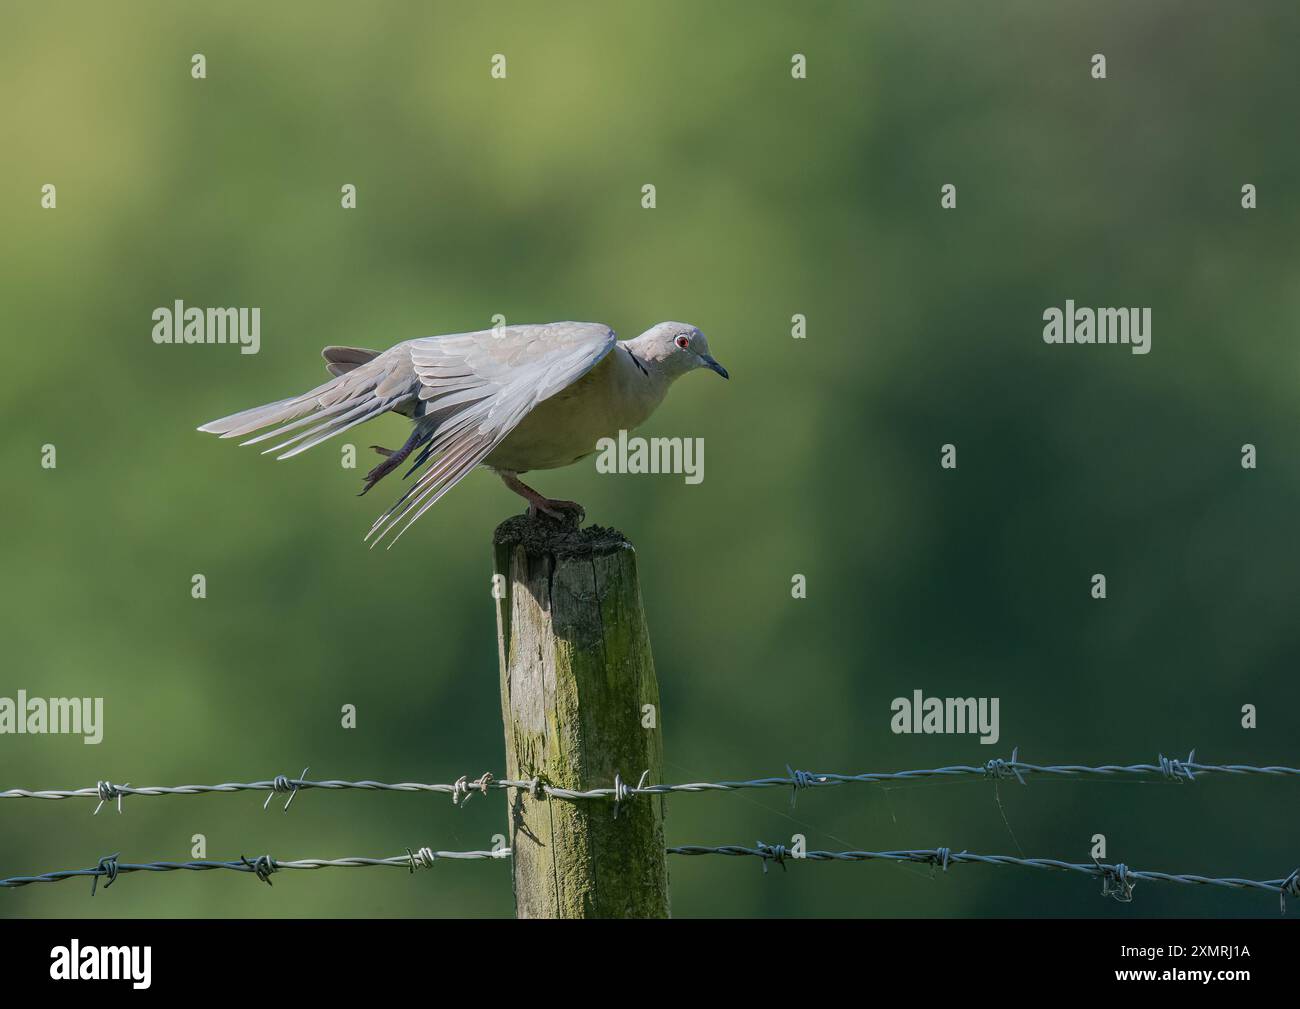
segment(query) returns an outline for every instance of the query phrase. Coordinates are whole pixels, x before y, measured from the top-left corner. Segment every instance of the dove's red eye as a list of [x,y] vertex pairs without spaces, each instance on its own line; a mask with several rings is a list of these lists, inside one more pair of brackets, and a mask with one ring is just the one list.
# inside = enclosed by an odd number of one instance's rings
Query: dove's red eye
[[689,347],[689,338],[684,335],[678,335],[675,340],[677,347],[684,350]]

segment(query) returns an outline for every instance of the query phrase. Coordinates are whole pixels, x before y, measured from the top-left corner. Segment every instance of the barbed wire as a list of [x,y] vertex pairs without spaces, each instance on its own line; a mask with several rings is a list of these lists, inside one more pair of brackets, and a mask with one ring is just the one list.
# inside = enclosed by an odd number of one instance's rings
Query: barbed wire
[[1052,859],[983,854],[966,851],[955,852],[948,848],[896,850],[892,851],[840,851],[810,850],[800,853],[784,845],[772,845],[759,841],[754,848],[736,845],[714,846],[688,845],[669,848],[668,853],[687,856],[714,855],[761,858],[766,873],[768,860],[784,867],[787,861],[835,861],[858,862],[878,860],[927,864],[939,867],[945,872],[950,864],[969,863],[1003,865],[1087,874],[1102,881],[1102,894],[1124,903],[1130,902],[1137,882],[1148,881],[1239,889],[1254,889],[1279,894],[1281,912],[1286,912],[1286,897],[1300,898],[1300,867],[1286,877],[1273,880],[1255,880],[1236,877],[1209,877],[1193,874],[1131,869],[1123,863],[1074,863]]
[[[712,855],[760,858],[766,874],[769,860],[785,869],[787,861],[840,862],[888,861],[925,864],[947,871],[952,864],[972,863],[1080,873],[1102,880],[1102,894],[1124,903],[1131,902],[1136,883],[1147,881],[1238,889],[1254,889],[1278,894],[1282,914],[1286,912],[1286,897],[1300,898],[1300,868],[1282,879],[1264,880],[1132,869],[1122,863],[1074,863],[1053,859],[984,854],[942,848],[883,851],[857,851],[799,850],[779,844],[759,842],[754,847],[687,845],[666,848],[669,855],[693,856]],[[242,855],[238,861],[203,860],[183,862],[120,863],[120,853],[100,859],[96,867],[0,879],[0,888],[20,887],[36,883],[52,883],[78,877],[92,876],[92,897],[101,878],[111,887],[121,873],[226,870],[255,874],[259,880],[271,885],[270,875],[281,870],[383,866],[408,869],[429,868],[438,860],[499,860],[511,857],[511,849],[464,851],[435,851],[426,847],[393,857],[279,860],[265,854],[251,860]]]
[[51,883],[82,876],[92,876],[92,897],[100,877],[107,877],[106,889],[121,873],[152,872],[229,870],[253,874],[271,886],[270,875],[281,870],[306,870],[379,866],[407,868],[413,873],[418,868],[430,868],[437,860],[473,860],[510,858],[512,849],[461,851],[436,851],[426,846],[415,850],[408,848],[405,855],[382,858],[354,857],[327,859],[277,860],[268,855],[259,856],[251,860],[242,855],[238,861],[202,860],[183,862],[158,861],[143,863],[124,863],[119,861],[120,853],[101,858],[95,868],[56,871],[32,876],[17,876],[0,880],[0,888],[20,887],[36,883]]
[[[1185,761],[1160,755],[1155,763],[1084,765],[1075,764],[1041,765],[1019,761],[1017,747],[1009,759],[993,758],[980,765],[953,765],[937,768],[853,774],[807,772],[786,765],[786,775],[748,779],[672,784],[646,784],[644,773],[640,784],[631,787],[617,775],[612,786],[577,791],[552,785],[540,777],[522,780],[498,779],[488,772],[471,781],[466,775],[449,784],[409,782],[387,783],[371,780],[308,780],[304,773],[296,779],[281,775],[262,781],[196,785],[131,787],[100,780],[95,786],[66,790],[30,790],[17,788],[0,791],[0,799],[25,798],[56,800],[75,798],[99,799],[95,813],[114,799],[121,813],[123,797],[267,791],[289,794],[283,810],[287,811],[298,791],[311,789],[413,792],[450,794],[454,803],[463,806],[476,791],[485,795],[491,789],[516,789],[564,800],[612,799],[616,804],[634,796],[735,791],[745,789],[792,788],[791,805],[801,789],[933,779],[1013,779],[1025,785],[1027,776],[1043,775],[1058,778],[1158,778],[1181,782],[1193,782],[1201,775],[1300,777],[1300,768],[1276,765],[1218,764],[1197,763],[1194,749]],[[264,809],[274,796],[268,794]]]
[[[1028,776],[1043,775],[1058,778],[1155,778],[1178,782],[1195,782],[1200,775],[1300,777],[1300,768],[1279,765],[1209,764],[1196,762],[1194,749],[1184,761],[1159,755],[1155,763],[1087,765],[1071,764],[1041,765],[1020,761],[1017,747],[1009,759],[993,758],[980,765],[952,765],[937,768],[852,774],[806,772],[786,765],[786,775],[730,781],[647,784],[648,772],[633,787],[616,774],[612,787],[575,790],[552,785],[540,777],[523,780],[498,779],[488,772],[471,781],[466,775],[449,784],[306,779],[307,767],[297,779],[281,775],[263,781],[197,785],[132,787],[99,780],[94,787],[65,790],[0,790],[0,798],[97,799],[96,815],[106,803],[115,801],[120,814],[124,797],[266,791],[265,810],[276,793],[288,795],[283,810],[287,811],[300,791],[309,789],[449,793],[454,804],[464,806],[475,792],[486,795],[491,789],[519,789],[541,797],[574,801],[610,799],[616,816],[622,803],[636,796],[732,791],[759,788],[790,788],[792,807],[801,789],[846,785],[979,777],[995,780],[1013,779],[1024,785]],[[688,856],[711,855],[760,857],[766,873],[769,860],[785,867],[786,860],[919,862],[946,868],[953,863],[972,862],[1082,873],[1102,879],[1103,894],[1127,902],[1137,881],[1156,881],[1277,892],[1284,912],[1286,896],[1300,897],[1300,869],[1277,881],[1129,870],[1126,866],[959,852],[944,848],[879,852],[815,850],[799,853],[784,846],[758,843],[757,847],[685,845],[667,849],[669,854]],[[280,869],[380,866],[416,868],[431,865],[438,859],[497,859],[510,857],[510,850],[445,852],[422,848],[405,856],[281,861],[264,854],[253,860],[121,863],[116,854],[100,860],[96,867],[0,879],[0,887],[14,887],[90,875],[93,894],[101,876],[111,885],[120,872],[204,871],[222,869],[256,874],[263,882]]]

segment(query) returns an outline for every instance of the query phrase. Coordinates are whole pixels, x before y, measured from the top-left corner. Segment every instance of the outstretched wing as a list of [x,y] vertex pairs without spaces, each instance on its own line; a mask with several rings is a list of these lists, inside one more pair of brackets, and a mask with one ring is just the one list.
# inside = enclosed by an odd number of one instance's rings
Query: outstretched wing
[[243,441],[241,445],[256,444],[305,427],[292,436],[265,450],[263,454],[280,452],[277,458],[286,459],[309,449],[329,438],[391,409],[403,409],[416,401],[420,388],[404,343],[400,344],[364,362],[351,367],[328,382],[300,395],[243,411],[202,425],[198,430],[218,434],[223,438],[241,437],[269,427],[273,429]]
[[587,374],[615,345],[615,332],[602,324],[567,322],[544,325],[510,326],[491,330],[413,340],[399,346],[407,351],[418,385],[417,398],[425,404],[423,415],[432,433],[411,471],[423,470],[408,491],[374,525],[365,538],[379,541],[404,520],[404,525],[393,541],[493,450],[534,407]]

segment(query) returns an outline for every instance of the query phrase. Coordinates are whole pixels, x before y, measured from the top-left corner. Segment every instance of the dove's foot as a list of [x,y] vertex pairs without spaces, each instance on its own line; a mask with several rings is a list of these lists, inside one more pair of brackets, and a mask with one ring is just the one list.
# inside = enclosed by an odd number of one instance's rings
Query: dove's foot
[[542,498],[538,503],[530,503],[528,511],[529,516],[534,518],[540,513],[564,524],[571,525],[576,528],[580,526],[585,519],[585,511],[584,507],[573,501]]
[[585,509],[578,502],[548,498],[519,480],[517,475],[508,471],[498,471],[504,483],[514,492],[529,502],[528,515],[532,517],[542,514],[563,524],[580,527],[585,518]]
[[369,446],[380,455],[386,458],[367,473],[363,489],[359,492],[359,496],[363,495],[371,489],[377,482],[402,463],[419,442],[414,434],[400,450],[392,450],[376,445]]

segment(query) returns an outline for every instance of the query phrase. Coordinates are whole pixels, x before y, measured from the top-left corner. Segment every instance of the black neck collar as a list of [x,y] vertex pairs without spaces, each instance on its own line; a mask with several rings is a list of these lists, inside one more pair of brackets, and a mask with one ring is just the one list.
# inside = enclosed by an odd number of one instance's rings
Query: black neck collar
[[649,377],[649,373],[642,361],[636,356],[627,344],[623,344],[623,349],[625,349],[631,359],[644,376],[648,378]]

